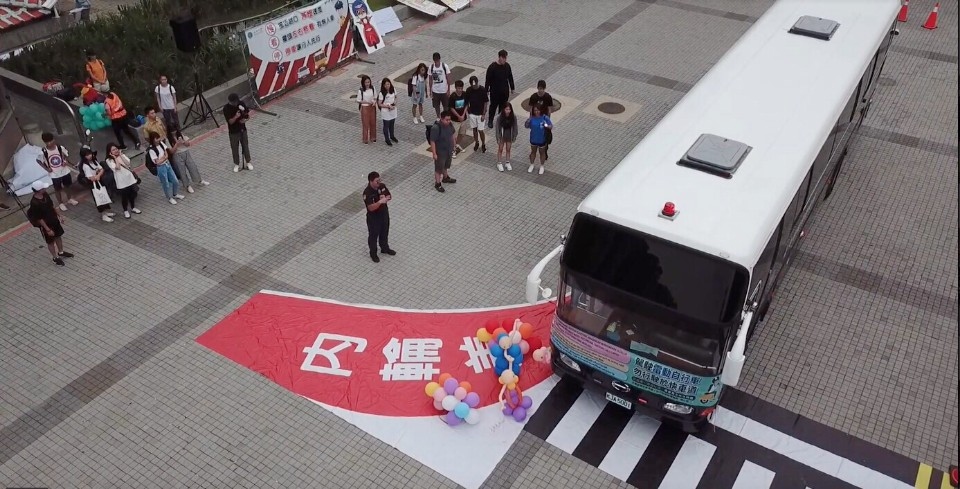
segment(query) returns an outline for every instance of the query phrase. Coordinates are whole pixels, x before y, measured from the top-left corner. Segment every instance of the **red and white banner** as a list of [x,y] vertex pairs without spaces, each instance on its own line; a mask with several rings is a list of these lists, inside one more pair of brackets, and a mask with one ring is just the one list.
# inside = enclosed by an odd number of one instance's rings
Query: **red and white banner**
[[257,96],[262,100],[309,79],[318,76],[335,67],[355,53],[350,17],[343,0],[323,0],[247,30],[245,35],[249,53],[250,76],[254,79],[257,89]]

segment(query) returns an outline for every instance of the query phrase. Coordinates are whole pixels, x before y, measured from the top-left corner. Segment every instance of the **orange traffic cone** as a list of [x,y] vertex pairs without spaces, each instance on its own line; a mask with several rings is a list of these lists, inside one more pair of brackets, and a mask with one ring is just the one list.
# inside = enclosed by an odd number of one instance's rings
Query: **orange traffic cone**
[[909,4],[909,0],[905,0],[900,10],[897,20],[902,23],[907,22],[908,16]]
[[923,24],[923,28],[932,30],[937,28],[938,20],[939,2],[937,2],[933,10],[929,15],[927,21]]

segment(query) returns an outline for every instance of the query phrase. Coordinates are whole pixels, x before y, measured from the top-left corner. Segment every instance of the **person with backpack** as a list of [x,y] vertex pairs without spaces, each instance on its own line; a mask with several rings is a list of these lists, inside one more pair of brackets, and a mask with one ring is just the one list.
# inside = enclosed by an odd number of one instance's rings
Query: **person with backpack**
[[361,86],[357,93],[357,100],[361,119],[362,139],[362,143],[376,142],[376,93],[369,76],[363,75],[360,80]]
[[433,64],[428,68],[429,72],[428,84],[429,88],[427,96],[432,98],[432,105],[437,115],[437,118],[441,118],[442,112],[449,110],[450,78],[451,71],[447,64],[442,62],[440,54],[436,52],[432,55],[433,60]]
[[507,102],[496,119],[494,126],[495,137],[498,143],[497,162],[497,167],[498,171],[512,171],[511,161],[511,149],[518,136],[518,128],[519,124],[511,103]]
[[179,133],[180,125],[177,110],[177,94],[176,90],[169,82],[167,76],[161,75],[159,78],[159,82],[154,91],[157,105],[162,113],[162,114],[169,133]]
[[397,98],[393,84],[389,78],[384,78],[381,83],[380,91],[377,100],[377,104],[380,110],[385,141],[388,147],[400,141],[395,137],[395,124],[397,117],[396,99]]
[[41,136],[44,145],[37,159],[38,164],[47,171],[49,176],[52,180],[60,211],[67,211],[66,203],[75,206],[80,203],[68,195],[68,189],[72,184],[71,164],[68,159],[69,155],[66,149],[56,143],[54,135],[45,131]]
[[149,145],[145,154],[147,168],[153,174],[157,176],[165,196],[171,205],[176,205],[178,199],[182,200],[186,197],[179,193],[179,186],[171,165],[171,158],[174,153],[174,151],[160,135],[152,131],[149,135]]
[[[107,185],[102,181],[105,174],[105,170],[97,160],[95,152],[87,148],[80,149],[80,162],[81,170],[90,182],[93,188],[95,203],[99,189],[107,190]],[[96,205],[97,210],[101,215],[102,221],[109,223],[114,221],[112,218],[116,215],[111,209],[111,203],[108,197],[106,201]]]
[[46,191],[47,184],[41,181],[37,181],[30,186],[34,193],[27,212],[27,216],[30,223],[41,230],[45,242],[55,264],[59,266],[65,266],[64,258],[73,258],[73,254],[65,251],[62,240],[64,230],[62,226],[64,219],[55,206]]
[[531,151],[529,157],[530,163],[528,169],[528,173],[533,173],[534,166],[538,152],[540,156],[539,173],[541,176],[545,171],[544,166],[545,160],[546,146],[552,141],[552,131],[553,125],[548,115],[543,114],[539,106],[533,106],[531,112],[531,116],[524,124],[526,128],[530,129],[530,139]]
[[188,138],[177,131],[178,136],[174,136],[174,133],[168,133],[164,121],[158,116],[155,107],[147,107],[145,110],[147,118],[143,128],[144,138],[148,139],[150,131],[156,133],[176,148],[172,160],[174,173],[176,177],[189,193],[195,193],[194,184],[206,186],[210,183],[203,179],[189,149]]
[[87,60],[85,67],[92,85],[98,92],[107,93],[110,91],[110,87],[105,66],[102,60],[98,59],[96,53],[91,50],[87,50]]
[[114,132],[121,149],[127,149],[124,143],[123,133],[125,133],[135,144],[136,151],[141,148],[141,141],[138,135],[129,125],[130,116],[119,96],[114,92],[109,92],[106,97],[104,104]]
[[107,145],[106,150],[108,155],[105,161],[108,168],[112,171],[114,178],[117,192],[120,196],[124,217],[128,219],[131,217],[131,212],[135,214],[141,214],[142,211],[136,207],[136,199],[139,188],[139,181],[137,176],[132,171],[130,159],[122,153],[117,144],[112,142]]
[[445,190],[441,183],[457,183],[456,179],[450,177],[448,173],[451,166],[455,145],[456,131],[449,111],[443,111],[438,119],[433,125],[428,127],[428,139],[435,166],[435,189],[442,194]]
[[426,95],[426,87],[428,76],[428,70],[426,64],[420,63],[408,81],[408,95],[411,99],[413,120],[414,124],[425,123],[423,116],[423,106]]
[[455,158],[464,150],[460,143],[466,127],[467,121],[467,99],[464,90],[464,84],[462,80],[455,81],[455,89],[454,93],[450,95],[449,99],[451,118],[456,132],[454,152],[452,157]]
[[[545,80],[539,80],[537,84],[537,91],[531,95],[528,104],[531,108],[531,114],[533,107],[539,107],[542,114],[548,116],[550,115],[554,101],[553,97],[546,91],[546,84]],[[549,144],[543,148],[543,160],[546,161],[549,159],[548,152],[549,148]]]

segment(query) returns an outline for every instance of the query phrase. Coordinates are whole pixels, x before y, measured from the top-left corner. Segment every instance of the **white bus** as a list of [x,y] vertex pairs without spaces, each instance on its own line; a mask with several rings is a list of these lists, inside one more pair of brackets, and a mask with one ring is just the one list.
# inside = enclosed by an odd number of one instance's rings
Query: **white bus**
[[556,315],[551,332],[554,371],[605,391],[607,401],[679,424],[689,432],[703,427],[718,402],[723,385],[738,384],[748,338],[763,317],[814,207],[831,193],[851,141],[868,110],[895,30],[900,0],[780,0],[769,9],[667,115],[582,202],[562,243],[535,266],[527,278],[526,299],[532,303],[553,293],[541,285],[540,275],[549,261],[560,254],[560,275]]

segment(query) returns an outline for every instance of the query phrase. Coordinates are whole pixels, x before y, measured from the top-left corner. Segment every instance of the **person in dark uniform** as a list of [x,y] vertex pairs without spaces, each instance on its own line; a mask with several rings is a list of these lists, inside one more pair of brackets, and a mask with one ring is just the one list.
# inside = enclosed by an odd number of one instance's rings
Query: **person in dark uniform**
[[53,203],[46,191],[48,185],[43,182],[39,181],[31,185],[34,192],[27,214],[29,220],[33,226],[40,229],[54,263],[59,266],[65,266],[63,258],[71,258],[75,255],[64,251],[62,239],[64,232],[62,225],[63,218]]
[[372,262],[379,263],[380,259],[377,252],[378,243],[382,253],[389,255],[396,255],[396,251],[390,248],[388,242],[390,219],[387,205],[392,199],[391,193],[381,181],[379,173],[374,171],[368,174],[368,185],[363,192],[363,199],[367,211],[366,218],[368,233],[368,245]]

